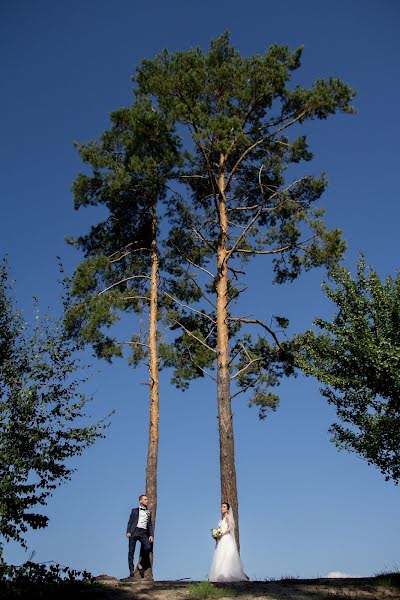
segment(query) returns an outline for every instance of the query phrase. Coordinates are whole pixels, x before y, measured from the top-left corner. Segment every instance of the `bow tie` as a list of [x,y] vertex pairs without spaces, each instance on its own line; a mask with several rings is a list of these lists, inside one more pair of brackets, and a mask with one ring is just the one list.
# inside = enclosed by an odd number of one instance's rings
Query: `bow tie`
[[141,507],[139,507],[139,510],[143,510],[145,511],[148,509]]

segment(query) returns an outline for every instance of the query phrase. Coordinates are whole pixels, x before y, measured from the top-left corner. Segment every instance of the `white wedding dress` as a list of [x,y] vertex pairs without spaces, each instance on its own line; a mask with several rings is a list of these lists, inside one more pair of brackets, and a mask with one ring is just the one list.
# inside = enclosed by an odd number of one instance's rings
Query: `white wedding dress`
[[[246,581],[249,580],[243,570],[243,565],[238,552],[234,535],[234,529],[232,526],[229,532],[221,537],[217,543],[209,575],[209,582],[225,582]],[[217,524],[223,533],[228,529],[227,520],[224,518]]]

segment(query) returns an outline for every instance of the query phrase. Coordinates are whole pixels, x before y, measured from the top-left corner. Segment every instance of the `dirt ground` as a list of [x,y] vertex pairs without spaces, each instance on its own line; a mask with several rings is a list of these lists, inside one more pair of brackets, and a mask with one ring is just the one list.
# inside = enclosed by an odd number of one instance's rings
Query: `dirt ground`
[[[224,598],[237,598],[237,600],[310,600],[384,600],[395,599],[400,600],[400,591],[385,585],[380,587],[373,578],[355,579],[325,579],[303,580],[295,579],[263,582],[257,581],[227,584],[214,584],[219,588],[227,592]],[[113,600],[190,600],[191,596],[188,589],[189,585],[197,582],[189,581],[161,581],[153,582],[121,580],[105,576],[100,576],[96,578],[106,589],[106,597]]]

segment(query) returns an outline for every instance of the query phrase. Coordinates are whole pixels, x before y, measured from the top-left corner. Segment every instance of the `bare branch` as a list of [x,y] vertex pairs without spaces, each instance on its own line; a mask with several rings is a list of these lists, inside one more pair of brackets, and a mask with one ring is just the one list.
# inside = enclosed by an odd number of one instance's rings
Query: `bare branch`
[[206,273],[214,279],[215,279],[215,276],[209,271],[203,267],[192,261],[183,254],[181,252],[175,245],[171,243],[172,247],[173,246],[180,256],[184,258],[188,263],[202,271]]
[[174,322],[190,336],[197,340],[197,341],[205,347],[210,351],[216,354],[216,350],[212,348],[202,340],[186,328],[183,324],[178,321],[174,319]]
[[199,315],[209,320],[214,324],[216,324],[216,321],[210,317],[210,316],[183,303],[174,297],[170,294],[164,290],[164,294],[168,297],[174,302],[180,305],[185,308],[186,308]]
[[228,320],[250,324],[257,324],[259,325],[268,331],[273,338],[276,343],[278,347],[282,353],[284,351],[274,331],[268,326],[264,323],[258,319],[251,319],[244,317],[228,317]]
[[232,399],[243,393],[248,389],[255,386],[258,381],[262,376],[262,372],[261,374],[259,374],[257,378],[253,381],[248,384],[243,388],[237,392],[235,394],[231,395],[231,399]]
[[192,230],[199,239],[208,245],[208,247],[214,251],[214,247],[215,246],[211,245],[216,243],[215,240],[209,240],[204,237],[196,228],[192,227],[190,229]]
[[250,366],[256,362],[260,362],[262,359],[262,357],[258,357],[260,358],[253,359],[241,369],[238,371],[232,376],[231,375],[231,380],[235,379],[237,377],[242,373],[247,370]]
[[150,279],[151,279],[149,276],[145,275],[134,275],[136,276],[131,276],[127,278],[125,278],[119,281],[114,283],[110,286],[98,293],[98,296],[102,295],[102,294],[116,286],[127,281],[139,278]]
[[202,297],[216,310],[216,306],[210,299],[207,294],[205,294],[201,287],[197,282],[193,276],[187,271],[186,270],[186,275],[193,283],[199,291]]
[[151,347],[149,345],[142,342],[136,341],[130,341],[128,342],[116,342],[119,344],[132,345],[136,345],[143,346],[149,348]]
[[230,266],[228,266],[228,270],[232,272],[234,277],[237,281],[238,277],[236,276],[239,274],[245,275],[246,274],[245,272],[234,268]]
[[237,253],[258,254],[276,254],[282,252],[291,248],[292,247],[296,246],[296,244],[288,244],[288,245],[275,249],[262,251],[260,250],[244,249],[238,248],[233,252]]
[[217,379],[207,371],[199,365],[194,361],[191,353],[189,348],[187,348],[190,360],[191,361],[193,365],[210,378],[217,382]]
[[[144,251],[150,251],[150,249],[144,247],[140,247],[142,248],[139,248],[127,251],[127,252],[119,257],[110,261],[110,263],[115,263],[121,260],[125,257],[135,252]],[[117,253],[114,253],[114,254],[110,256],[113,256]]]
[[138,299],[143,299],[149,301],[150,301],[150,297],[144,296],[137,295],[133,296],[128,296],[120,299],[124,300],[133,299],[131,300]]
[[[136,242],[135,241],[130,243],[111,254],[108,258],[110,259],[121,252],[125,252],[126,250],[132,246],[138,242]],[[150,248],[136,248],[138,249],[131,250],[132,253],[132,251],[134,252],[142,250],[146,250],[150,251]],[[115,261],[110,261],[113,262]]]

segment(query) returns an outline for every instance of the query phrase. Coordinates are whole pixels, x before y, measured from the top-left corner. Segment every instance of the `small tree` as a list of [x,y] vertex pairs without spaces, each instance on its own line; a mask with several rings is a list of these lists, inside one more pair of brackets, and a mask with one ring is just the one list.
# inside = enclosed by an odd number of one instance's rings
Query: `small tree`
[[[207,54],[198,49],[171,54],[166,50],[152,60],[144,60],[137,70],[136,93],[155,103],[166,117],[176,122],[184,140],[183,165],[175,178],[186,185],[187,195],[177,199],[172,217],[176,222],[169,241],[171,253],[180,264],[184,260],[193,267],[192,278],[177,264],[175,270],[178,301],[187,300],[187,284],[199,275],[198,284],[202,289],[201,306],[189,308],[175,318],[175,325],[184,332],[177,342],[177,355],[183,359],[173,378],[183,387],[190,377],[202,376],[215,365],[217,386],[220,450],[221,499],[231,502],[237,525],[236,534],[239,545],[238,508],[231,399],[240,393],[254,389],[249,403],[259,405],[263,417],[268,408],[276,408],[278,397],[270,388],[278,384],[281,376],[292,373],[290,343],[280,343],[272,327],[256,318],[232,315],[231,308],[240,291],[240,277],[246,284],[244,266],[252,255],[268,255],[273,259],[276,283],[294,280],[304,270],[323,265],[330,267],[340,260],[344,247],[339,230],[327,231],[322,219],[323,210],[313,207],[327,186],[325,175],[317,177],[310,175],[290,178],[292,165],[312,158],[304,134],[289,140],[287,132],[313,119],[325,119],[339,111],[352,113],[350,102],[354,94],[349,86],[337,79],[319,80],[310,88],[288,86],[292,71],[299,68],[302,49],[291,51],[285,46],[273,45],[265,54],[244,58],[230,44],[228,34],[212,41]],[[240,328],[259,325],[264,333],[253,341],[250,333],[242,334]],[[277,326],[285,327],[288,320],[279,317]],[[238,390],[232,395],[230,387],[238,383]],[[175,302],[176,311],[183,307]]]
[[327,296],[337,306],[337,311],[331,321],[316,318],[315,325],[323,332],[319,335],[311,331],[303,335],[300,341],[299,365],[307,375],[312,375],[325,385],[321,390],[322,395],[335,406],[339,421],[331,426],[332,440],[338,448],[353,452],[380,469],[386,480],[392,480],[398,484],[400,476],[400,276],[393,278],[389,276],[383,283],[375,271],[367,269],[363,256],[358,262],[357,275],[354,280],[349,271],[344,268],[336,269],[331,275],[337,287],[332,288],[325,284],[324,289]]
[[75,358],[76,346],[67,336],[61,322],[48,317],[38,318],[32,328],[25,322],[14,303],[8,279],[7,265],[4,261],[0,269],[0,534],[6,541],[15,540],[25,547],[24,534],[29,528],[37,529],[47,527],[48,517],[37,511],[39,506],[45,506],[55,488],[71,478],[74,469],[66,464],[67,459],[79,455],[100,437],[105,426],[103,421],[88,425],[81,420],[86,419],[84,411],[89,398],[79,389],[84,381],[78,376],[79,364]]

